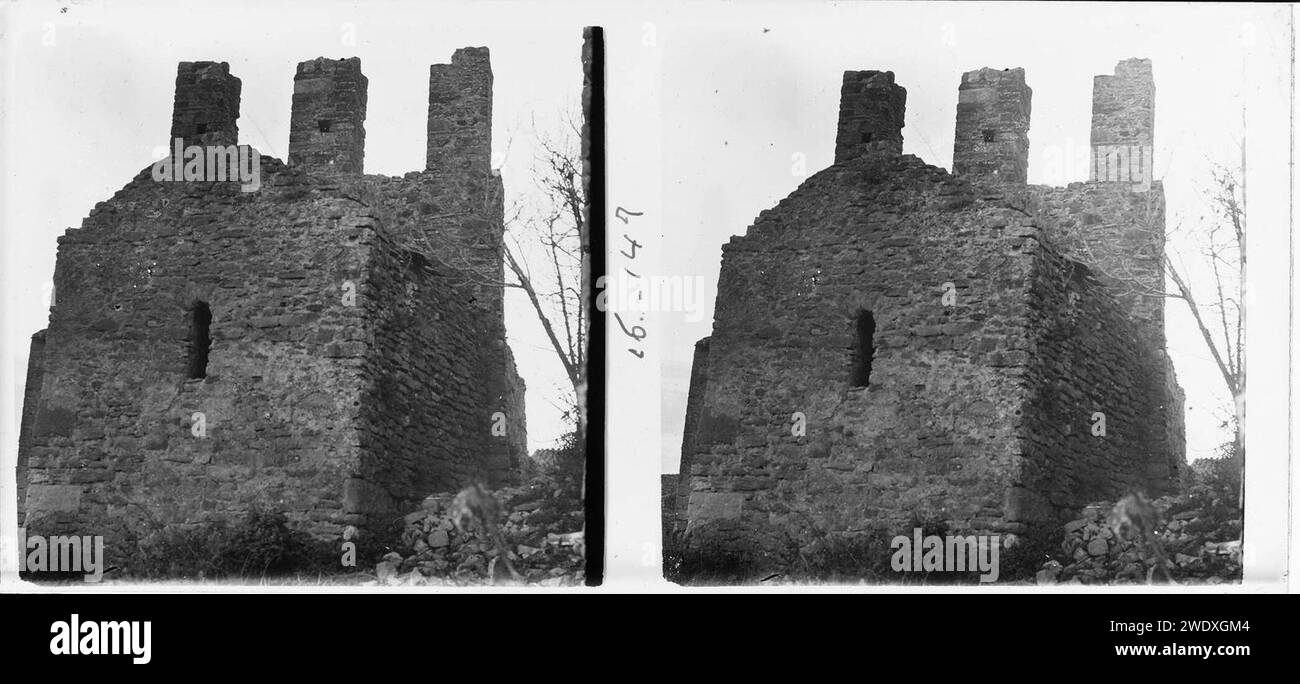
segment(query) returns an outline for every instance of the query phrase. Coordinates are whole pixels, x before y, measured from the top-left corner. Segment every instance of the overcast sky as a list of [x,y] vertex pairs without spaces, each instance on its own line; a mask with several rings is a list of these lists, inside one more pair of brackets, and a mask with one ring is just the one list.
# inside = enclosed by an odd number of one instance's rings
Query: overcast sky
[[[225,61],[242,83],[239,141],[283,160],[286,156],[293,78],[297,63],[320,56],[335,58],[358,56],[369,80],[365,172],[371,174],[399,175],[424,168],[429,64],[449,62],[455,49],[467,46],[489,46],[494,74],[493,165],[502,168],[508,201],[526,199],[532,191],[533,130],[548,134],[560,127],[560,112],[580,113],[582,12],[528,5],[465,5],[421,3],[257,2],[186,3],[81,1],[8,3],[0,15],[5,123],[2,151],[5,162],[3,259],[2,350],[13,416],[19,410],[30,335],[46,326],[48,295],[54,269],[57,237],[161,155],[169,136],[177,62],[202,60]],[[507,334],[526,384],[530,449],[549,446],[566,430],[558,409],[566,379],[522,292],[513,288],[507,292]]]
[[[1058,185],[1086,180],[1093,75],[1112,73],[1117,61],[1131,57],[1152,58],[1156,85],[1155,176],[1165,182],[1169,225],[1192,225],[1203,212],[1210,162],[1237,163],[1243,95],[1249,102],[1252,187],[1263,189],[1268,178],[1285,179],[1286,117],[1290,110],[1290,10],[1287,6],[995,3],[819,4],[763,4],[746,13],[726,4],[674,15],[678,22],[659,26],[654,39],[660,47],[663,237],[672,256],[661,264],[665,274],[695,277],[716,288],[722,244],[745,231],[760,211],[774,205],[798,186],[798,154],[810,175],[832,163],[840,83],[843,70],[890,69],[907,92],[904,151],[940,167],[951,168],[957,89],[962,72],[982,67],[1023,67],[1033,92],[1029,183]],[[1228,393],[1182,302],[1166,303],[1169,350],[1187,397],[1188,458],[1206,457],[1229,436],[1217,428]],[[699,322],[688,322],[684,314],[661,314],[661,457],[663,473],[677,471],[693,342],[711,333],[714,293],[708,293]],[[1286,227],[1287,215],[1263,215],[1283,197],[1252,197],[1257,232]],[[1179,236],[1169,246],[1195,257],[1195,243]],[[1205,285],[1207,272],[1193,267],[1194,284]]]

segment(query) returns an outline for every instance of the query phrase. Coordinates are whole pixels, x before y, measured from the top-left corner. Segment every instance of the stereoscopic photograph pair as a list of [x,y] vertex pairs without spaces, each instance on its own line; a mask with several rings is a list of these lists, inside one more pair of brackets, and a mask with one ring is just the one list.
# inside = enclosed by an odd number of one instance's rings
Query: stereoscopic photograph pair
[[[72,2],[5,6],[3,101],[3,341],[4,582],[16,585],[366,587],[375,591],[499,587],[575,590],[604,584],[657,592],[726,585],[1064,588],[1121,585],[1273,586],[1285,578],[1288,451],[1291,43],[1288,8],[1223,4],[1135,8],[1111,4],[879,3],[569,7],[398,4],[176,8]],[[612,549],[647,549],[644,559],[606,564]],[[650,402],[616,401],[631,386]]]

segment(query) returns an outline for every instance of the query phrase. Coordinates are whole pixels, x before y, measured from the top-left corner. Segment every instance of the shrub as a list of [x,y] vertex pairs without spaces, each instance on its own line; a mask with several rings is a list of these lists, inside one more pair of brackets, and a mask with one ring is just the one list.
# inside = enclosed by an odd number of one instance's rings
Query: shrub
[[762,579],[751,555],[704,545],[687,546],[681,535],[669,535],[664,539],[663,558],[663,573],[667,581],[682,585],[710,586],[738,584]]
[[160,527],[140,542],[138,554],[129,561],[125,569],[128,574],[152,578],[218,579],[223,578],[264,578],[304,572],[338,573],[343,569],[338,565],[339,551],[330,543],[290,529],[283,513],[255,508],[236,524],[211,524],[192,527]]
[[1061,554],[1061,528],[1056,525],[1043,524],[1030,528],[1027,532],[1017,535],[1016,543],[1008,548],[1005,544],[1000,551],[999,564],[999,583],[1009,583],[1021,581],[1035,581],[1037,573],[1045,563]]

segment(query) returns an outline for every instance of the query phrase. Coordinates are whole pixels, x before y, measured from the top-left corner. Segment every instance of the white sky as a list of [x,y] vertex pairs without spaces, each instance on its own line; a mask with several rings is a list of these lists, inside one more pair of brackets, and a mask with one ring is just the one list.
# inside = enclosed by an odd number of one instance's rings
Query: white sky
[[[494,74],[493,165],[502,167],[508,203],[532,193],[533,131],[550,132],[560,126],[559,114],[567,110],[580,114],[582,13],[513,4],[506,22],[499,4],[453,7],[428,3],[258,3],[64,2],[7,3],[1,8],[4,140],[3,269],[1,362],[11,374],[11,411],[20,411],[29,335],[46,326],[48,294],[55,264],[56,238],[160,155],[154,149],[167,144],[178,61],[225,60],[242,83],[240,142],[282,159],[286,157],[293,77],[297,63],[320,56],[332,58],[358,56],[369,80],[365,172],[393,176],[424,168],[429,64],[449,62],[455,48],[489,46]],[[526,383],[530,450],[551,445],[566,430],[557,408],[567,381],[522,291],[509,289],[506,302],[507,335]]]
[[[1249,99],[1251,147],[1279,146],[1288,136],[1284,121],[1290,110],[1289,6],[1000,3],[893,3],[767,4],[744,14],[719,5],[691,13],[691,25],[659,27],[655,39],[662,49],[662,188],[666,275],[696,276],[716,288],[722,245],[799,185],[795,155],[804,155],[808,175],[832,164],[841,74],[848,69],[892,70],[907,93],[905,152],[950,169],[958,85],[962,72],[982,67],[1023,67],[1033,92],[1029,183],[1057,185],[1086,180],[1093,75],[1113,73],[1116,62],[1129,57],[1152,58],[1156,84],[1155,175],[1165,183],[1169,226],[1201,216],[1210,160],[1236,164],[1243,95]],[[1182,302],[1166,303],[1169,348],[1187,397],[1188,458],[1207,456],[1228,436],[1217,428],[1227,391]],[[682,314],[661,314],[661,456],[663,472],[677,471],[693,343],[711,332],[714,291],[709,290],[700,322],[689,323]],[[1287,166],[1253,152],[1250,176],[1287,177]],[[1280,230],[1286,223],[1264,221],[1262,201],[1252,224],[1256,231]],[[1170,242],[1193,262],[1197,251],[1186,235]],[[1192,267],[1193,287],[1208,284],[1206,270]]]

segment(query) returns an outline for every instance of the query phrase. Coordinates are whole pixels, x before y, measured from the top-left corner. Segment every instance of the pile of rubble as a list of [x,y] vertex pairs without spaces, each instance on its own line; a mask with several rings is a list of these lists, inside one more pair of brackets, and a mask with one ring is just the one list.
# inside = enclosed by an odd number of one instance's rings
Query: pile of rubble
[[1058,558],[1045,563],[1035,576],[1038,584],[1076,583],[1089,584],[1124,583],[1193,583],[1214,584],[1241,581],[1241,536],[1242,522],[1239,512],[1234,518],[1187,507],[1188,501],[1172,496],[1147,502],[1138,497],[1128,497],[1116,503],[1094,503],[1084,508],[1080,518],[1066,524]]
[[[387,554],[375,569],[380,584],[402,586],[436,585],[529,584],[548,586],[581,586],[584,576],[583,510],[579,501],[567,495],[548,480],[540,478],[518,487],[503,488],[491,493],[500,512],[490,524],[466,524],[462,503],[454,493],[432,495],[424,500],[420,509],[406,515],[398,550]],[[491,533],[493,523],[501,534]]]

